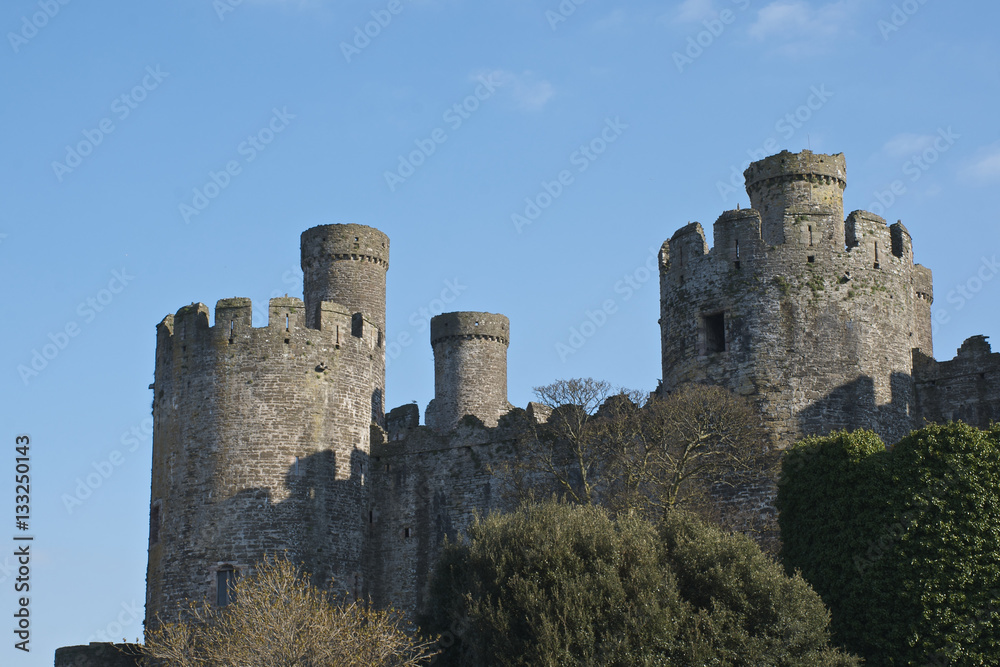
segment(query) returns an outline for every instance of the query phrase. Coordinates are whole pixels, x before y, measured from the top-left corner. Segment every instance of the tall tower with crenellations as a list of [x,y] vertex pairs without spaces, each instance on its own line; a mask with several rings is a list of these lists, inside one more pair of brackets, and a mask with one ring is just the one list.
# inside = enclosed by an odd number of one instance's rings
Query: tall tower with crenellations
[[369,530],[369,462],[372,425],[384,422],[385,352],[385,282],[389,249],[388,238],[378,230],[358,225],[330,225],[312,228],[301,235],[305,298],[272,298],[267,326],[252,327],[250,299],[223,299],[217,303],[212,323],[207,305],[195,304],[166,317],[158,326],[154,391],[154,433],[147,594],[147,622],[172,619],[185,599],[225,602],[234,576],[266,554],[282,553],[305,566],[321,584],[335,578],[341,588],[364,595],[363,554]]
[[881,217],[858,210],[844,218],[842,195],[847,183],[844,155],[783,152],[751,164],[744,174],[752,208],[725,212],[714,222],[714,247],[709,249],[702,226],[693,222],[680,229],[662,247],[660,255],[663,388],[666,392],[684,381],[706,382],[726,386],[757,401],[778,441],[786,444],[803,435],[864,427],[874,429],[892,443],[915,425],[912,349],[932,354],[930,307],[932,296],[930,271],[914,263],[910,235],[900,222],[888,227]]

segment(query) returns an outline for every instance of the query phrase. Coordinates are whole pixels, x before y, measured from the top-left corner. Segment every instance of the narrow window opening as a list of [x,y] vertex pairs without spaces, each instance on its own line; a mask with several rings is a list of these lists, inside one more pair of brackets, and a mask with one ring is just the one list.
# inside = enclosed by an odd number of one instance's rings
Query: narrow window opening
[[711,315],[704,316],[705,348],[705,353],[710,354],[726,352],[725,319],[724,312]]
[[740,251],[739,242],[738,238],[735,242],[735,254],[734,265],[737,270],[739,270],[741,265],[740,258]]
[[363,335],[363,317],[362,313],[355,313],[352,317],[352,336],[361,338]]
[[217,597],[216,602],[219,607],[227,606],[233,601],[236,582],[238,578],[239,574],[237,570],[230,566],[226,566],[217,571]]
[[289,315],[286,314],[285,318],[286,330],[287,331],[289,331]]
[[150,546],[156,545],[159,541],[160,519],[160,505],[158,501],[152,505],[150,516]]
[[879,257],[878,242],[874,242],[874,268],[878,269],[880,266]]
[[809,245],[812,246],[813,244],[813,228],[810,224],[808,227],[809,237]]
[[411,536],[411,529],[407,526],[404,530],[404,537],[406,538],[410,538]]

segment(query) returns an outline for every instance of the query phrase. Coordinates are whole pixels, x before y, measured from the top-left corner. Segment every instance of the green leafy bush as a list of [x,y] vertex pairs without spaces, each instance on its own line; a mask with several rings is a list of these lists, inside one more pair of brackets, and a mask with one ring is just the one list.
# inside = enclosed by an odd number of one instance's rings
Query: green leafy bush
[[782,557],[788,569],[799,569],[832,610],[834,638],[875,665],[1000,665],[1000,428],[984,431],[959,423],[931,426],[912,433],[887,451],[875,434],[862,431],[807,439],[786,454],[777,502],[783,545]]
[[549,503],[525,506],[510,515],[493,515],[472,525],[465,539],[446,546],[433,579],[429,617],[423,621],[432,632],[441,633],[450,645],[435,664],[456,665],[634,666],[849,667],[859,662],[828,647],[828,614],[817,596],[800,577],[785,577],[780,565],[766,557],[748,537],[724,534],[689,515],[671,512],[659,528],[636,517],[613,520],[599,507]]

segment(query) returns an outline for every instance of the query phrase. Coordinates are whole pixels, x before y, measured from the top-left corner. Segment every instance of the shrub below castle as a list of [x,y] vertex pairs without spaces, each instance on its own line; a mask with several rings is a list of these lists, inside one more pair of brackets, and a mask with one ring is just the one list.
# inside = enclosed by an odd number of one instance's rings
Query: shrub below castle
[[426,664],[434,654],[430,643],[424,643],[404,630],[402,615],[392,610],[378,610],[357,601],[339,601],[311,584],[308,577],[285,559],[272,559],[259,562],[252,572],[235,584],[232,603],[224,607],[193,604],[177,622],[163,624],[148,631],[143,649],[147,665],[170,667],[415,667]]
[[800,570],[832,610],[834,637],[875,665],[959,666],[1000,665],[1000,426],[984,431],[957,422],[915,431],[888,450],[873,432],[859,431],[806,439],[785,455],[778,501],[785,566]]
[[433,583],[429,629],[442,633],[450,645],[438,659],[444,665],[564,665],[645,666],[716,665],[764,667],[854,666],[859,662],[829,646],[828,613],[820,599],[799,576],[788,577],[749,538],[726,534],[687,515],[670,513],[659,528],[634,516],[613,521],[600,507],[550,503],[524,506],[510,515],[492,515],[469,528],[468,538],[446,546]]

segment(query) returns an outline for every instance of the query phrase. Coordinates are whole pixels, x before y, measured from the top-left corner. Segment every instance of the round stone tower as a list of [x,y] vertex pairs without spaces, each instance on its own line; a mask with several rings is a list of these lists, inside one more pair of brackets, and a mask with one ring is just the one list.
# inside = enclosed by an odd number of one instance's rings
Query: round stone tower
[[496,426],[500,417],[512,408],[507,400],[507,348],[509,344],[509,319],[503,315],[481,312],[453,312],[432,317],[430,331],[435,363],[435,397],[428,406],[425,417],[426,424],[438,431],[443,432],[454,428],[464,415],[474,415],[490,426]]
[[[154,427],[146,622],[172,619],[185,601],[206,599],[224,605],[233,580],[267,554],[283,553],[313,574],[316,583],[324,585],[334,578],[338,589],[366,595],[363,564],[369,521],[369,464],[371,424],[381,422],[384,381],[384,302],[388,239],[376,230],[355,225],[333,225],[310,230],[303,235],[303,267],[308,287],[306,301],[287,297],[270,300],[268,326],[252,327],[250,299],[235,298],[218,301],[213,324],[207,305],[195,304],[166,317],[158,326],[153,410]],[[359,238],[355,253],[340,251]]]
[[843,219],[842,192],[846,185],[844,156],[803,153],[784,152],[754,163],[745,171],[752,208],[724,212],[714,224],[714,246],[709,250],[702,225],[693,222],[678,231],[661,249],[661,333],[663,353],[663,387],[666,392],[684,382],[706,382],[726,386],[757,401],[780,443],[787,444],[804,435],[867,426],[893,442],[913,427],[912,348],[931,348],[929,313],[930,272],[914,263],[910,235],[900,222],[888,228],[883,218],[858,210]]
[[385,368],[384,336],[386,317],[386,276],[389,258],[389,238],[377,229],[359,224],[334,224],[312,227],[301,234],[301,267],[303,272],[306,327],[317,327],[319,308],[323,302],[334,302],[343,305],[353,317],[353,334],[360,337],[366,321],[375,327],[378,340],[376,360],[380,367],[376,386],[372,394],[372,407],[376,422],[384,426]]
[[842,245],[844,236],[843,193],[846,186],[846,168],[843,154],[828,155],[816,154],[806,151],[796,154],[785,151],[753,163],[745,171],[746,187],[751,203],[751,208],[759,212],[762,220],[761,234],[764,242],[773,245],[788,243],[806,243],[817,244],[820,240],[833,241]]

